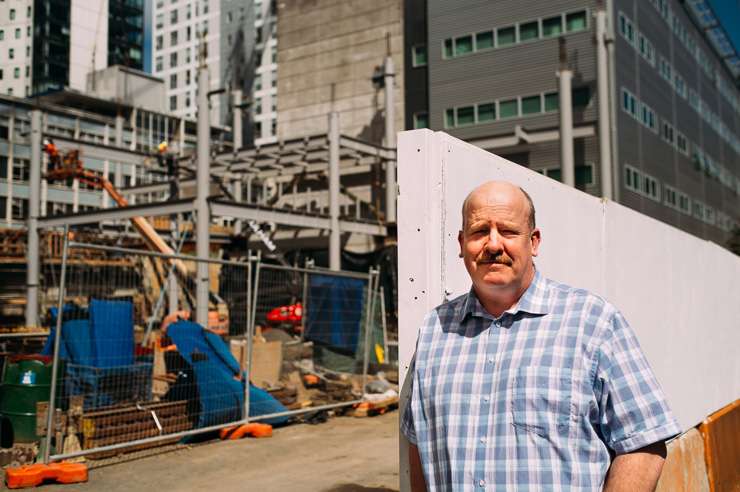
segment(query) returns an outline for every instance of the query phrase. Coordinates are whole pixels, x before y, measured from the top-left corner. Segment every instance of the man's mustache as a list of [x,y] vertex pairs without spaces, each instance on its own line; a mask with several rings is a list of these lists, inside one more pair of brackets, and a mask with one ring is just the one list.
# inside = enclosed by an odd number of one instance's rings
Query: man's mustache
[[484,252],[479,255],[474,261],[478,264],[501,264],[507,266],[511,266],[513,263],[513,261],[507,254],[503,253],[492,255]]

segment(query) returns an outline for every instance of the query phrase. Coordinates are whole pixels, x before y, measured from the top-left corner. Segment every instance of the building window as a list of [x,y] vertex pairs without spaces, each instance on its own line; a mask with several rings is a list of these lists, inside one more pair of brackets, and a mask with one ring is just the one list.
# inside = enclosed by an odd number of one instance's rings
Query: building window
[[689,152],[687,138],[682,133],[677,131],[676,134],[676,148],[684,155],[688,156]]
[[186,41],[190,41],[191,39],[191,32],[192,34],[191,27],[189,26],[187,26],[186,31]]
[[0,29],[0,41],[4,40],[4,30],[2,29]]
[[542,109],[541,99],[539,95],[535,96],[523,97],[521,101],[522,103],[522,114],[525,115],[532,114],[541,113]]
[[177,74],[171,74],[170,77],[170,89],[175,89],[177,86]]
[[191,70],[189,69],[185,71],[186,79],[186,85],[190,85],[191,83]]
[[637,101],[634,95],[631,94],[628,90],[623,88],[622,91],[622,106],[623,110],[632,116],[637,118]]
[[10,21],[15,20],[16,16],[16,10],[13,8],[12,7],[9,11],[9,19],[12,20]]
[[589,163],[588,164],[575,166],[574,173],[575,171],[575,181],[576,187],[582,189],[590,185],[594,185],[593,170],[593,165]]
[[661,134],[663,139],[668,143],[672,145],[675,143],[675,137],[674,130],[673,126],[669,123],[663,120],[661,128]]
[[158,29],[162,29],[164,25],[164,15],[162,14],[157,14],[156,19],[156,28]]
[[[412,67],[421,67],[427,65],[427,54],[426,45],[417,45],[412,47]],[[273,56],[276,54],[273,50]]]
[[156,57],[155,66],[155,70],[156,72],[160,72],[163,71],[163,58],[162,56],[158,56]]
[[501,119],[508,118],[516,117],[519,115],[518,108],[518,101],[515,99],[511,100],[499,101],[499,114]]
[[262,88],[262,78],[260,74],[256,74],[254,80],[254,90],[257,91],[261,90]]
[[485,103],[477,105],[477,122],[482,123],[496,120],[496,109],[495,103]]
[[456,109],[456,118],[457,126],[470,125],[475,123],[475,110],[473,106],[467,106],[465,107],[461,107]]
[[20,69],[19,67],[15,67],[14,70],[14,77],[15,79],[19,79],[20,77]]
[[170,24],[176,24],[178,20],[178,13],[176,9],[173,9],[170,13]]
[[453,128],[455,125],[455,118],[454,109],[447,109],[445,112],[445,116],[444,127],[447,128]]
[[497,30],[497,45],[498,47],[510,45],[516,43],[516,29],[513,25],[509,27],[502,27]]
[[546,93],[544,96],[544,104],[545,112],[551,112],[559,110],[559,95],[556,91],[551,93]]
[[519,38],[520,42],[528,41],[531,40],[540,38],[539,27],[539,21],[533,21],[525,23],[519,25]]
[[671,208],[678,209],[678,197],[677,193],[675,189],[668,185],[664,185],[663,189],[664,203]]
[[622,35],[630,44],[634,45],[635,40],[634,29],[633,25],[630,19],[625,16],[621,11],[619,14],[619,30]]
[[174,46],[178,44],[178,32],[179,31],[175,30],[170,33],[170,46]]
[[155,48],[155,49],[159,50],[163,49],[163,37],[162,35],[158,35],[157,37],[156,35]]
[[548,37],[557,36],[562,33],[562,16],[558,16],[545,19],[544,18],[542,22],[543,28],[543,37]]
[[416,129],[424,128],[428,128],[429,124],[428,119],[428,113],[426,112],[413,113],[413,128]]
[[3,74],[3,69],[0,69],[0,80],[4,79],[3,78],[4,72]]
[[8,54],[9,58],[10,59],[14,59],[14,48],[9,48]]
[[587,15],[586,11],[578,11],[566,15],[566,27],[568,32],[574,32],[586,29],[587,23]]
[[170,95],[170,105],[169,103],[170,109],[171,111],[175,111],[177,108],[177,97],[176,95],[172,95],[171,97]]
[[476,34],[476,50],[484,50],[489,49],[494,47],[494,38],[493,31],[484,31]]
[[170,68],[175,68],[177,65],[177,54],[178,53],[174,52],[170,54]]
[[467,36],[462,36],[455,39],[455,56],[459,56],[467,54],[473,52],[473,40],[472,35],[465,35]]
[[452,58],[453,56],[453,43],[452,39],[449,38],[444,40],[443,54],[443,58]]
[[572,90],[572,103],[573,107],[577,109],[581,109],[585,108],[589,105],[591,98],[591,93],[589,87],[580,87]]
[[15,37],[16,39],[20,39],[21,37],[21,30],[20,28],[16,28],[15,31]]

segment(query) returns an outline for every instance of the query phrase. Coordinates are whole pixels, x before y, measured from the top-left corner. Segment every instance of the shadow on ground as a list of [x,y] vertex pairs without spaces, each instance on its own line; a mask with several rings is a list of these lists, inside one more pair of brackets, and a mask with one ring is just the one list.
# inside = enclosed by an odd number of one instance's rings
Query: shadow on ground
[[361,485],[348,483],[337,485],[325,490],[324,492],[398,492],[398,489],[394,489],[383,487],[366,487]]

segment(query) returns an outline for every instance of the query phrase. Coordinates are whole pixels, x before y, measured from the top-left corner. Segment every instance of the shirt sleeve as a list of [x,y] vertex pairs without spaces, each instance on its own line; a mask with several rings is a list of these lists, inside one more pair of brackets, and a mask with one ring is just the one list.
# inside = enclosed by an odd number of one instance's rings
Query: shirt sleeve
[[408,399],[401,417],[400,429],[402,433],[411,444],[418,445],[414,422],[412,409],[413,405],[413,392],[414,384],[415,364],[413,359],[407,373],[407,377],[411,378],[409,389]]
[[595,383],[599,402],[599,425],[604,442],[617,454],[624,454],[654,443],[672,438],[681,432],[680,426],[670,411],[663,392],[640,347],[634,332],[620,313],[616,311],[612,318],[611,331],[607,339],[602,343],[598,352],[598,363]]

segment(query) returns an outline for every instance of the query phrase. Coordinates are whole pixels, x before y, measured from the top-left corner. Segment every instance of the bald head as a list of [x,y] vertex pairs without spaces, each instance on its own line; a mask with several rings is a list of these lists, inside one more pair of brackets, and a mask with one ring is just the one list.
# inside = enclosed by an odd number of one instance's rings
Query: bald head
[[493,194],[508,196],[509,200],[523,200],[524,205],[527,209],[528,224],[531,232],[535,229],[536,225],[535,216],[535,208],[532,200],[529,194],[522,188],[511,183],[503,181],[489,181],[480,185],[470,192],[465,199],[462,206],[462,227],[463,231],[465,228],[470,206],[473,201],[478,198]]

